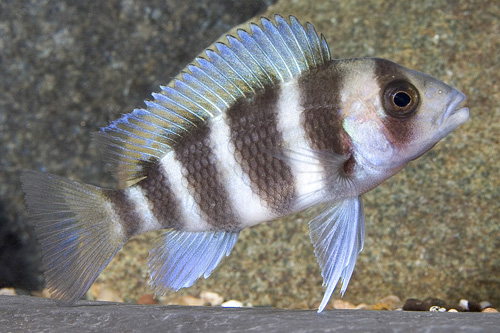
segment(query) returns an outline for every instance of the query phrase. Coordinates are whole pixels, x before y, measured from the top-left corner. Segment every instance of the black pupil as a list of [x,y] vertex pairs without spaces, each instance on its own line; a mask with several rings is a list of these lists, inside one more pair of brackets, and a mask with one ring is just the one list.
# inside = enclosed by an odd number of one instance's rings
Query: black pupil
[[411,102],[411,98],[407,93],[403,92],[399,92],[395,94],[393,99],[395,105],[401,108],[406,107]]

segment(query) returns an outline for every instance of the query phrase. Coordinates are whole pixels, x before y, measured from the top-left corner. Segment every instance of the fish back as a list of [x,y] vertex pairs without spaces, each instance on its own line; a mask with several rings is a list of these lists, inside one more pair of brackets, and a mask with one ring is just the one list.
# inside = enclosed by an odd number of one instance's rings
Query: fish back
[[217,43],[205,51],[205,56],[196,58],[194,62],[185,68],[180,76],[161,88],[162,92],[153,94],[153,101],[146,101],[147,108],[137,109],[103,128],[96,138],[101,147],[108,162],[116,172],[120,187],[125,187],[146,176],[148,165],[156,162],[173,149],[182,137],[190,134],[192,129],[225,112],[240,99],[251,97],[259,90],[292,79],[307,69],[321,65],[331,58],[325,39],[317,34],[312,25],[307,24],[305,29],[294,16],[287,22],[283,17],[276,15],[274,23],[265,18],[261,18],[261,26],[250,24],[250,33],[239,29],[237,37],[227,36],[228,43]]

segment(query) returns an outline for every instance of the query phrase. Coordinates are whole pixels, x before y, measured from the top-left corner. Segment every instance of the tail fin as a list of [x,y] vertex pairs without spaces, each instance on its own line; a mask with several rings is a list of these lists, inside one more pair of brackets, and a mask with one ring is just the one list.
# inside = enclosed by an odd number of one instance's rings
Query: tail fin
[[42,262],[44,267],[47,287],[53,298],[69,303],[73,303],[80,299],[87,291],[100,273],[123,245],[126,240],[118,220],[114,215],[113,210],[104,196],[104,191],[97,187],[62,178],[57,176],[35,172],[26,172],[21,175],[22,185],[26,201],[42,251]]

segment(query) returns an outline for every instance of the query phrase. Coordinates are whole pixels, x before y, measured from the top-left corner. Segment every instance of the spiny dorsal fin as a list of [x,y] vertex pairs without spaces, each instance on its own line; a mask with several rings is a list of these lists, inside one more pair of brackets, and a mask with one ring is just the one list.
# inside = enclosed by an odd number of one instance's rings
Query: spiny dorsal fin
[[250,23],[250,33],[240,29],[237,33],[238,37],[227,35],[227,43],[218,42],[205,51],[205,56],[195,58],[194,62],[185,68],[178,77],[165,86],[161,86],[161,93],[152,93],[153,101],[145,101],[147,109],[137,109],[100,130],[96,138],[110,164],[118,174],[119,186],[123,187],[146,176],[148,166],[168,153],[180,137],[208,119],[224,112],[239,98],[251,97],[259,90],[291,79],[306,70],[320,65],[330,60],[330,53],[324,37],[317,34],[313,26],[307,22],[305,29],[295,17],[291,16],[288,23],[283,17],[276,15],[274,24],[266,18],[261,18],[261,25]]

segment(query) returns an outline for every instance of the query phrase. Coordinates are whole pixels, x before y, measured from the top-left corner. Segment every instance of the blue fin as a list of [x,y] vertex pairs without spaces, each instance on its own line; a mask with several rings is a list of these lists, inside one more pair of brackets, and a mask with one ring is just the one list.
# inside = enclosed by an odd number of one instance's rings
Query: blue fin
[[83,296],[100,273],[123,245],[126,240],[121,230],[121,226],[117,220],[113,218],[113,213],[103,195],[103,190],[97,187],[43,173],[31,172],[24,172],[21,176],[22,185],[30,215],[35,227],[37,238],[41,247],[42,262],[46,279],[46,286],[49,290],[53,298],[69,303],[75,302]]
[[364,216],[361,197],[354,197],[337,202],[326,207],[324,211],[309,223],[310,231],[310,237],[315,249],[315,254],[321,268],[324,281],[323,285],[326,289],[324,296],[317,312],[322,312],[327,304],[339,280],[342,282],[341,294],[343,295],[353,272],[357,257],[363,248],[364,238]]
[[208,119],[219,115],[225,111],[240,98],[249,97],[271,85],[290,80],[306,70],[323,64],[330,60],[330,53],[324,37],[318,35],[310,23],[304,28],[295,17],[290,16],[290,22],[276,14],[274,23],[266,18],[262,18],[259,25],[253,23],[249,25],[250,33],[240,29],[237,33],[238,37],[227,36],[227,43],[217,42],[206,50],[203,56],[197,58],[167,85],[161,87],[162,92],[152,94],[154,101],[145,101],[147,108],[135,110],[103,128],[96,137],[108,163],[116,172],[120,187],[124,187],[146,176],[149,163],[158,160],[170,151],[180,137]]
[[225,256],[229,255],[238,237],[239,233],[218,231],[210,232],[194,232],[168,231],[161,235],[150,252],[149,259],[149,268],[151,279],[150,284],[156,295],[162,295],[168,292],[177,291],[182,288],[190,287],[202,274],[206,279]]

